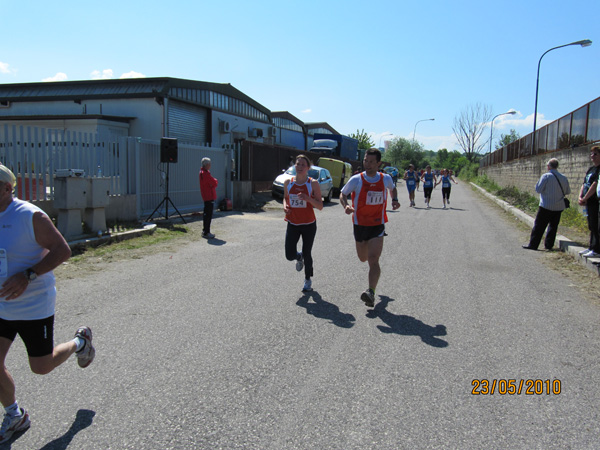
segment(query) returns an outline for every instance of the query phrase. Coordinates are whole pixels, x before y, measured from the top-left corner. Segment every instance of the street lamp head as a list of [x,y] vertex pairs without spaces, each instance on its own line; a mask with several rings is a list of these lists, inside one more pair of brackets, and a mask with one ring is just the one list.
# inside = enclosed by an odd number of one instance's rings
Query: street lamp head
[[588,39],[584,40],[583,40],[575,42],[568,45],[580,45],[583,47],[587,47],[592,45],[592,41]]

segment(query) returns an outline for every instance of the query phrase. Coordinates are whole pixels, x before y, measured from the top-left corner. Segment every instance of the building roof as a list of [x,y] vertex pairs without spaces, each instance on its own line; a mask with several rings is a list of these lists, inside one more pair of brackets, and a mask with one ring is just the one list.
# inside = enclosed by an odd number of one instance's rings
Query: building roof
[[43,120],[70,120],[74,119],[79,120],[103,120],[127,123],[135,119],[135,117],[128,117],[122,116],[90,114],[80,115],[71,115],[26,115],[0,116],[0,121],[20,121]]
[[338,135],[341,134],[337,131],[326,122],[306,122],[305,125],[307,130],[313,129],[322,128],[326,129],[330,131],[334,134]]
[[[216,92],[245,102],[268,116],[272,115],[269,110],[228,83],[215,83],[167,77],[159,78],[143,78],[49,82],[24,83],[12,84],[0,84],[0,102],[25,102],[67,100],[77,101],[89,99],[124,98],[151,98],[155,97],[178,98],[178,90],[187,89],[195,89]],[[182,100],[187,100],[184,95]]]
[[273,111],[271,114],[273,119],[274,118],[278,117],[280,118],[287,119],[301,126],[302,128],[306,124],[299,119],[287,111]]

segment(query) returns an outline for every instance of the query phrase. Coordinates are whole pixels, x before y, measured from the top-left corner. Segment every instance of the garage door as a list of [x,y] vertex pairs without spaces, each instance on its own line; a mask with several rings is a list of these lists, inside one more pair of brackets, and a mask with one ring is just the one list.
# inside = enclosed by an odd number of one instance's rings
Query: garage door
[[204,144],[208,142],[207,129],[207,121],[208,114],[206,109],[184,103],[170,100],[168,108],[168,136],[184,141]]

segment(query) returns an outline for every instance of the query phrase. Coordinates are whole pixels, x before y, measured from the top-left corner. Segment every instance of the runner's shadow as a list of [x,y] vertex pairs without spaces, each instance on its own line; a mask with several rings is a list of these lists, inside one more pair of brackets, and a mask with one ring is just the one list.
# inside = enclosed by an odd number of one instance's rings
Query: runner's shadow
[[77,411],[75,420],[67,432],[62,436],[53,441],[50,442],[39,450],[63,450],[68,448],[71,442],[77,433],[90,426],[96,413],[94,411],[83,409]]
[[384,333],[393,333],[410,336],[419,336],[423,342],[434,347],[443,348],[448,346],[447,342],[435,336],[447,336],[446,326],[442,325],[430,326],[410,316],[393,314],[386,309],[388,303],[395,300],[385,296],[380,296],[381,301],[371,310],[367,313],[367,317],[372,318],[379,317],[387,326],[378,325],[377,328]]
[[[314,291],[307,292],[298,300],[296,304],[301,307],[306,309],[307,314],[313,315],[315,317],[329,320],[334,325],[344,328],[349,328],[354,327],[355,317],[351,314],[342,313],[337,306],[322,299],[319,293],[313,290]],[[312,298],[313,302],[308,302]]]
[[219,246],[225,245],[226,243],[226,241],[217,238],[213,238],[211,239],[207,239],[207,243],[210,245]]

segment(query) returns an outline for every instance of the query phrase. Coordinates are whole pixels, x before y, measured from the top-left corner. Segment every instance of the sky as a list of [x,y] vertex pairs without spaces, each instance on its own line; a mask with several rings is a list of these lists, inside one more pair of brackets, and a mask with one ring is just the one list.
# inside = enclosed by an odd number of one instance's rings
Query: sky
[[[133,77],[171,77],[218,83],[229,83],[271,111],[287,111],[305,122],[327,122],[343,135],[365,130],[377,147],[394,137],[414,138],[430,150],[446,149],[462,151],[452,131],[455,118],[466,109],[478,104],[487,106],[493,116],[515,110],[515,115],[501,115],[493,121],[494,142],[514,128],[522,137],[533,131],[537,67],[542,54],[551,48],[586,39],[594,41],[590,47],[570,46],[548,52],[541,60],[538,105],[538,128],[600,97],[600,1],[512,0],[486,2],[466,0],[370,0],[271,1],[139,0],[90,2],[78,1],[0,0],[2,35],[0,42],[0,80],[2,84]],[[490,132],[488,127],[482,137],[488,143]]]

